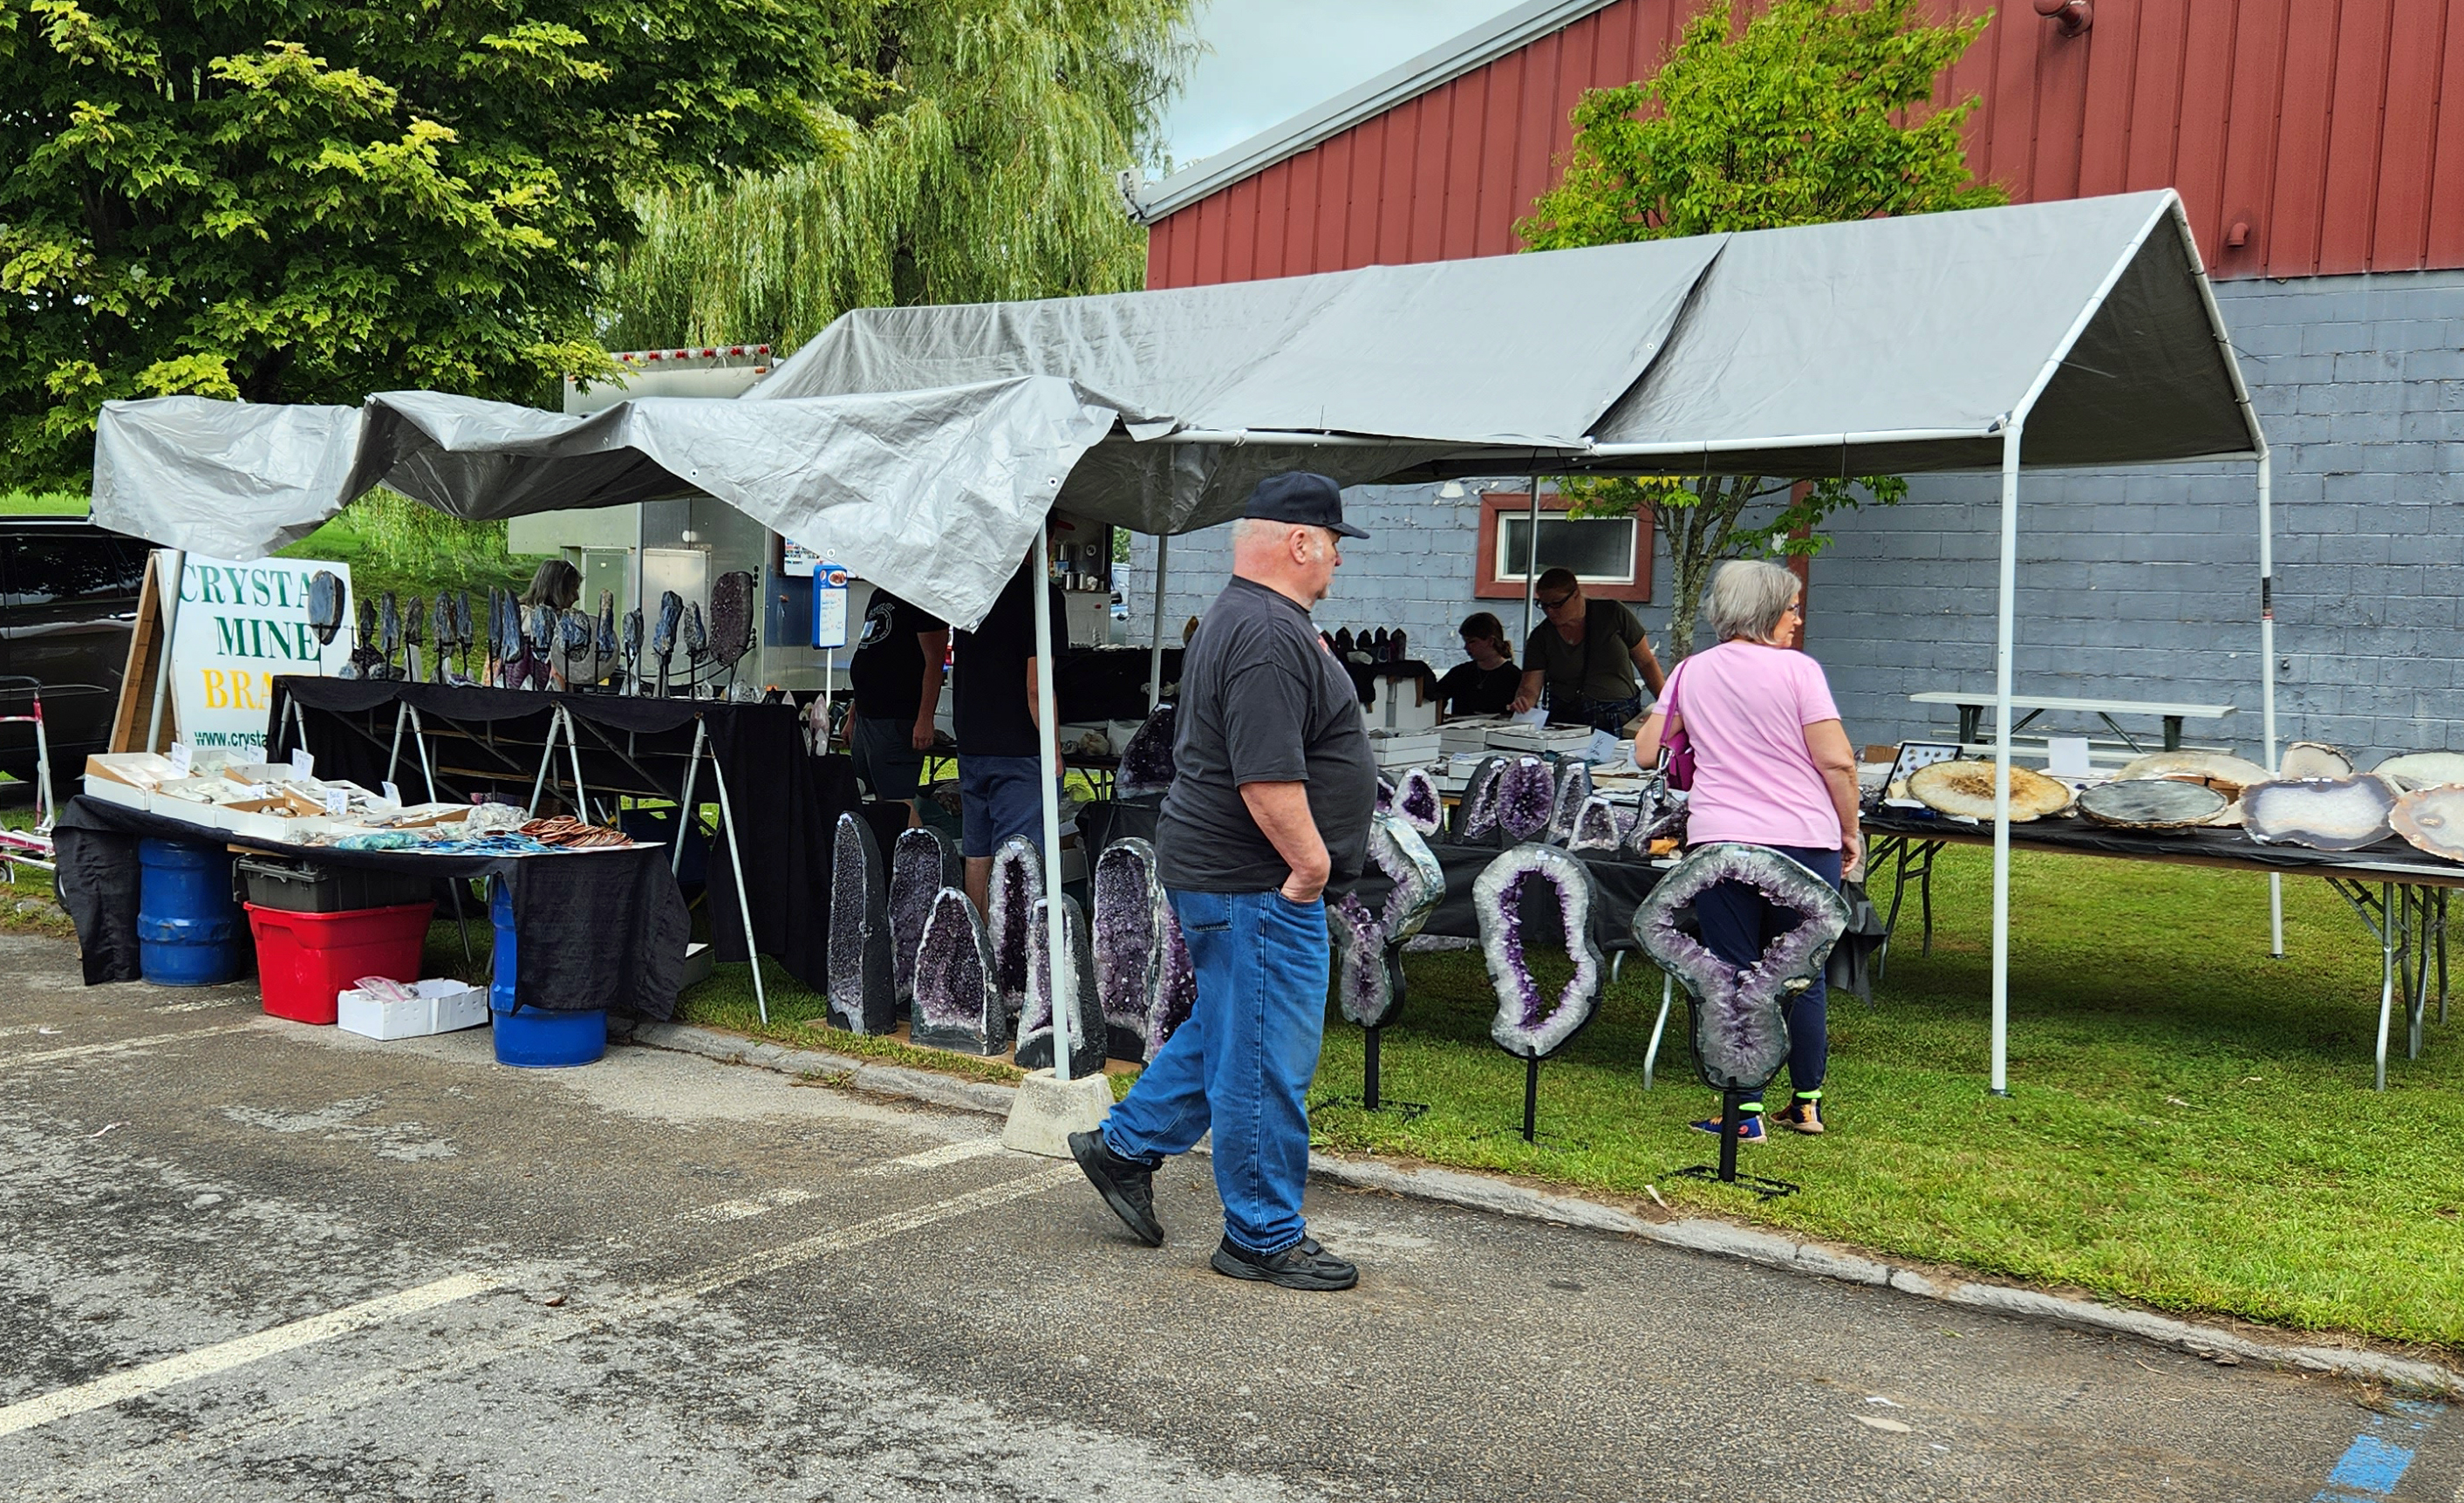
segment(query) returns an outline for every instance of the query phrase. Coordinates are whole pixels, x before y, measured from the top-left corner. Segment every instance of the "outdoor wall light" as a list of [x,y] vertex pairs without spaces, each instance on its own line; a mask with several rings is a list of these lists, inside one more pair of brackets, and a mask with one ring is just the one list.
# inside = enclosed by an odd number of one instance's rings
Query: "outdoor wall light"
[[2088,31],[2093,23],[2090,0],[2035,0],[2035,10],[2039,15],[2057,22],[2060,34],[2066,37],[2077,36]]

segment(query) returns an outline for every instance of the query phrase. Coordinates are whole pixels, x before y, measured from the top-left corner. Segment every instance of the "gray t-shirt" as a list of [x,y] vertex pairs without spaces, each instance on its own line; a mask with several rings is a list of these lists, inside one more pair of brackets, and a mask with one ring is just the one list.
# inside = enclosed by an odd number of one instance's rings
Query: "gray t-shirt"
[[1333,880],[1350,881],[1360,873],[1375,798],[1376,773],[1353,684],[1322,643],[1307,610],[1286,595],[1236,577],[1205,612],[1185,654],[1175,746],[1176,776],[1161,805],[1156,842],[1162,881],[1171,888],[1216,893],[1260,893],[1281,887],[1290,870],[1256,825],[1238,790],[1243,783],[1305,782],[1311,817],[1328,849]]

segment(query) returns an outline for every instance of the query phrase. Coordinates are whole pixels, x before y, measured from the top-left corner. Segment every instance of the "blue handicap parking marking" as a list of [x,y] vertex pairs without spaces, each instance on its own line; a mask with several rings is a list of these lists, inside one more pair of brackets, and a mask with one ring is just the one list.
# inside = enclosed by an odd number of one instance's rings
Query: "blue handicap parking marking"
[[2311,1503],[2367,1503],[2391,1496],[2414,1460],[2415,1449],[2389,1437],[2389,1432],[2408,1434],[2424,1431],[2446,1410],[2442,1404],[2399,1400],[2390,1405],[2396,1414],[2373,1418],[2370,1429],[2357,1435],[2334,1466]]

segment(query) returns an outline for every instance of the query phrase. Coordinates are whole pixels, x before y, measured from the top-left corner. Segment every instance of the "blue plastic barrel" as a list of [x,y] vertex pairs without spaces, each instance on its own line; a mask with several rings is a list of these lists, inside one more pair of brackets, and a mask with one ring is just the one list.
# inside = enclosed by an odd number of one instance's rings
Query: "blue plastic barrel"
[[500,878],[492,880],[490,912],[495,933],[490,1000],[494,1051],[499,1064],[523,1068],[563,1068],[593,1063],[604,1056],[606,1038],[605,1010],[554,1011],[518,1005],[517,994],[517,955],[513,906],[508,884]]
[[248,925],[231,890],[231,854],[219,846],[151,838],[140,839],[141,887],[137,929],[142,975],[147,983],[163,985],[216,985],[240,976],[247,957]]

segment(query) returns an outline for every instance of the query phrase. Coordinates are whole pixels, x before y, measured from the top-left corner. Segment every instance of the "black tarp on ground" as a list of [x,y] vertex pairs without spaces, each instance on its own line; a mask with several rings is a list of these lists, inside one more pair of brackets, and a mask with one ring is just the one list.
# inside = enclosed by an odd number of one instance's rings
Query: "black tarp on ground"
[[502,875],[511,886],[515,910],[518,997],[522,1006],[553,1010],[608,1009],[622,1014],[664,1020],[673,1013],[692,926],[663,850],[646,847],[531,856],[432,855],[392,851],[358,851],[250,840],[79,796],[67,803],[55,827],[58,892],[78,934],[86,984],[138,980],[139,838],[151,837],[216,845],[237,844],[325,865],[416,873],[445,879]]
[[[838,815],[860,803],[851,763],[846,756],[811,757],[804,749],[803,717],[794,706],[448,686],[396,681],[284,676],[275,678],[267,747],[274,761],[287,754],[286,707],[297,702],[319,772],[374,787],[385,778],[398,702],[419,711],[437,760],[438,795],[452,802],[490,787],[512,802],[527,804],[553,710],[561,705],[578,723],[586,788],[678,799],[696,718],[706,723],[737,821],[757,946],[813,990],[825,989],[830,837]],[[745,960],[734,873],[722,839],[711,845],[707,873],[711,939],[718,961]],[[408,735],[391,777],[410,798],[426,791]],[[695,803],[718,802],[707,765],[695,782]],[[556,768],[570,765],[561,743]]]

